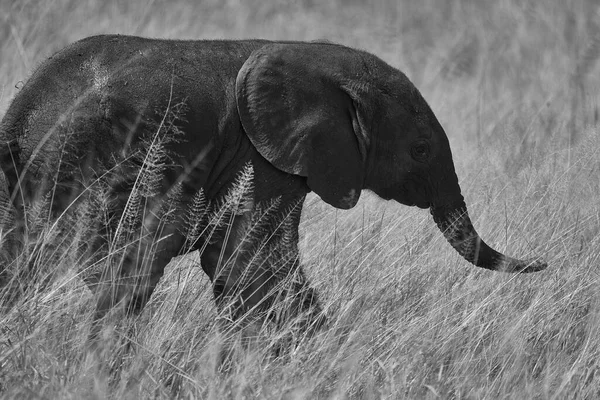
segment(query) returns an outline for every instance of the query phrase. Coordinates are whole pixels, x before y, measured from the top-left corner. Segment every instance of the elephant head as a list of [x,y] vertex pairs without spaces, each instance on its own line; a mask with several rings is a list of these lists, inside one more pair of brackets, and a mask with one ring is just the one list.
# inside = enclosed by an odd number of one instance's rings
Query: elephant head
[[347,209],[356,205],[362,189],[370,189],[385,200],[392,199],[406,205],[430,209],[433,219],[448,241],[462,257],[479,267],[494,270],[530,272],[545,269],[546,263],[536,260],[516,260],[495,251],[482,241],[471,223],[456,175],[448,138],[428,105],[419,92],[403,73],[368,53],[332,44],[276,43],[268,44],[253,52],[238,73],[236,84],[236,98],[241,121],[245,131],[260,154],[281,171],[306,177],[308,186],[326,202],[338,208]]

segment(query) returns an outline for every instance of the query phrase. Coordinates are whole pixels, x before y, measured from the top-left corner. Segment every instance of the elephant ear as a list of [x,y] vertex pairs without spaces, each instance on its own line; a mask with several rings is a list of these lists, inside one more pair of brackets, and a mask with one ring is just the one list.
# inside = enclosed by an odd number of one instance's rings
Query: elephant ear
[[358,200],[363,187],[366,153],[365,133],[362,129],[355,104],[346,85],[354,55],[345,47],[324,44],[291,43],[287,44],[269,44],[253,52],[238,73],[236,84],[237,105],[242,125],[252,143],[261,155],[277,168],[285,172],[306,177],[308,186],[326,202],[338,208],[347,209],[353,207]]

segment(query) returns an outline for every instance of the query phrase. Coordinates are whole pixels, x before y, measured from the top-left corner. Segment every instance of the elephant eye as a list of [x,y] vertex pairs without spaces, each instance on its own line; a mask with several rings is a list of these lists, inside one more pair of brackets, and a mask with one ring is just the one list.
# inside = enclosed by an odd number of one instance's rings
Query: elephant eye
[[429,158],[430,148],[429,150],[429,145],[427,142],[423,141],[419,141],[415,143],[414,143],[411,149],[411,154],[414,159],[418,161],[425,161]]

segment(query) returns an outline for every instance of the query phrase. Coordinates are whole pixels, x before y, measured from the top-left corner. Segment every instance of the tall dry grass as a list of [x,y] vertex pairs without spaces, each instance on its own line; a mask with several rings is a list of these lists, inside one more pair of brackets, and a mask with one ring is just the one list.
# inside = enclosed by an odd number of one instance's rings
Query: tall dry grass
[[[70,42],[91,34],[112,32],[174,38],[214,38],[327,39],[371,51],[405,72],[423,93],[449,135],[460,180],[473,220],[482,237],[501,251],[520,256],[545,255],[550,269],[534,275],[506,275],[473,269],[450,248],[425,212],[387,203],[366,192],[352,211],[337,211],[311,196],[306,202],[301,229],[301,259],[330,316],[330,328],[279,359],[269,358],[268,351],[278,339],[265,329],[256,348],[239,352],[230,375],[216,375],[214,366],[219,342],[209,284],[194,257],[175,259],[145,312],[129,331],[136,350],[124,355],[119,340],[107,343],[106,357],[121,364],[119,380],[104,370],[97,359],[82,357],[94,300],[77,275],[77,261],[66,257],[45,267],[49,275],[14,308],[0,313],[0,393],[3,397],[98,398],[180,397],[217,398],[595,398],[600,396],[600,315],[598,266],[600,262],[600,142],[598,130],[598,59],[600,55],[600,9],[593,0],[551,0],[535,3],[514,0],[488,1],[329,1],[203,1],[54,1],[0,1],[0,110],[4,111],[21,83],[41,60]],[[118,328],[113,338],[128,331]]]

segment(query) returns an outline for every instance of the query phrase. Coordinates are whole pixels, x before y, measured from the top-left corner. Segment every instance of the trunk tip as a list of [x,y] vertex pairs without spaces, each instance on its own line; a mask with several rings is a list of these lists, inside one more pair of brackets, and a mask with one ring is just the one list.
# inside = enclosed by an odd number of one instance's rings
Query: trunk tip
[[513,272],[524,273],[529,273],[541,271],[547,268],[548,264],[544,261],[540,259],[536,258],[533,258],[525,260],[519,260],[514,263],[509,263],[509,270]]

